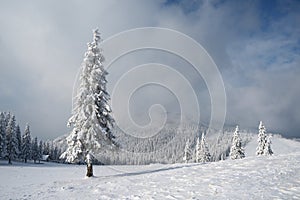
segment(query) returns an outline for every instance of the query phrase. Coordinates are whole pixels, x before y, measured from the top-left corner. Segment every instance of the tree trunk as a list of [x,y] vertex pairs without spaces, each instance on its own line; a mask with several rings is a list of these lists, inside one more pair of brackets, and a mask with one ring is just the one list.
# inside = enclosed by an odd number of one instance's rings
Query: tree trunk
[[10,157],[8,160],[8,164],[12,164],[11,159]]
[[93,176],[93,167],[91,163],[87,164],[87,172],[86,176],[89,177]]

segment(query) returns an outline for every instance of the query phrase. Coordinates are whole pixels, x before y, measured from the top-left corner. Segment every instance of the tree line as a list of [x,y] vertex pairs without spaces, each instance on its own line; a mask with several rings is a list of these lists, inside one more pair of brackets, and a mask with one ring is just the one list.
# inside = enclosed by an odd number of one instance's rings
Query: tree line
[[8,161],[9,164],[12,164],[12,161],[21,161],[26,162],[32,159],[34,163],[42,161],[43,157],[53,161],[58,161],[62,150],[58,147],[53,145],[53,143],[40,140],[36,137],[32,138],[29,124],[27,123],[23,134],[21,133],[21,129],[19,125],[16,121],[15,115],[9,112],[0,112],[0,158]]
[[[183,160],[185,163],[192,162],[203,163],[212,161],[212,158],[208,147],[206,142],[205,135],[206,134],[202,133],[201,141],[197,137],[197,141],[194,156],[193,155],[193,151],[190,145],[190,143],[189,139],[187,140],[185,145],[184,152]],[[258,136],[258,145],[256,149],[256,155],[259,156],[266,155],[264,156],[269,156],[273,154],[273,151],[271,147],[271,135],[267,135],[265,126],[264,126],[262,121],[260,121],[258,129],[259,129]],[[237,159],[241,159],[245,157],[244,145],[242,144],[242,140],[241,136],[239,132],[239,126],[236,126],[235,130],[232,137],[232,141],[230,149],[229,154],[230,159],[234,160]],[[222,160],[226,157],[226,153],[225,155],[223,155],[221,160]]]

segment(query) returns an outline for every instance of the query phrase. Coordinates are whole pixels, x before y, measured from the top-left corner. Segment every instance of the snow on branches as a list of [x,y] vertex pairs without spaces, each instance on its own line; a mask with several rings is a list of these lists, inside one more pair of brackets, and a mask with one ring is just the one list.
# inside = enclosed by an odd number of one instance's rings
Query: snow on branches
[[256,150],[256,155],[272,155],[273,153],[272,149],[271,148],[271,139],[270,141],[271,135],[267,136],[266,131],[266,130],[265,126],[264,126],[262,121],[261,120],[259,125],[258,142],[258,146]]
[[202,162],[200,163],[210,162],[211,158],[211,156],[209,152],[209,150],[207,146],[205,138],[205,134],[203,132],[202,134],[201,140],[200,142],[198,137],[197,139],[196,150],[196,162]]
[[244,148],[243,150],[241,139],[239,132],[239,128],[240,127],[236,126],[235,132],[234,132],[232,141],[232,145],[230,149],[230,154],[229,154],[231,159],[240,159],[245,157]]
[[72,125],[73,129],[71,133],[67,138],[68,148],[61,156],[61,158],[66,160],[66,162],[73,163],[77,163],[84,162],[87,150],[93,153],[106,146],[114,146],[114,137],[111,130],[113,126],[114,121],[111,115],[111,110],[109,103],[110,97],[106,89],[106,82],[107,84],[106,75],[108,74],[103,65],[104,57],[101,50],[98,45],[101,39],[98,29],[93,31],[93,41],[87,44],[88,48],[81,66],[80,83],[78,91],[75,99],[75,103],[72,116],[69,120],[68,125]]

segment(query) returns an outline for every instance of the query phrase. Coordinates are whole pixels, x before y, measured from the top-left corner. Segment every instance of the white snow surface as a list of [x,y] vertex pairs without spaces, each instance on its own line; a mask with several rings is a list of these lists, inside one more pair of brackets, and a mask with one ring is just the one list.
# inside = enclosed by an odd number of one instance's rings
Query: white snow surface
[[167,164],[169,165],[158,164],[134,166],[94,166],[94,173],[95,177],[89,178],[84,177],[86,170],[84,165],[66,165],[50,163],[38,164],[29,164],[15,163],[11,166],[7,165],[5,161],[0,161],[0,199],[78,199],[82,200],[87,199],[155,199],[159,200],[164,199],[300,199],[300,143],[295,141],[273,136],[272,141],[272,148],[275,155],[267,157],[265,156],[255,157],[255,150],[257,143],[255,138],[246,146],[246,158],[235,160],[228,160],[217,162],[201,164],[196,163],[184,164]]

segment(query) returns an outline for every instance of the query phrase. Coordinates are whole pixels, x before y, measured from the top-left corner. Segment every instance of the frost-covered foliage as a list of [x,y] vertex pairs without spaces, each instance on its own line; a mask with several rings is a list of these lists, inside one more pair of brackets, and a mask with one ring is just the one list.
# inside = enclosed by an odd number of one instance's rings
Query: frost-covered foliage
[[195,162],[199,163],[200,161],[200,157],[201,145],[199,137],[197,138],[196,147],[196,153],[195,151],[196,157]]
[[5,116],[3,112],[0,112],[0,158],[4,158],[6,155],[6,133],[5,131],[6,127],[5,122]]
[[230,151],[230,158],[233,159],[240,159],[245,157],[244,148],[243,150],[241,139],[239,132],[239,128],[240,127],[236,126],[235,132],[234,132],[232,141],[232,145]]
[[272,149],[271,148],[271,136],[267,136],[266,131],[266,129],[261,120],[259,126],[258,141],[258,145],[256,150],[256,155],[272,155],[273,153]]
[[[204,132],[203,131],[200,143],[199,142],[197,146],[196,148],[197,152],[196,150],[196,162],[204,163],[206,162],[210,162],[211,160],[211,155],[210,155],[208,147],[206,143],[205,136]],[[199,141],[199,137],[198,140]]]
[[6,129],[6,147],[7,157],[10,164],[13,159],[17,158],[19,151],[18,153],[17,144],[16,129],[16,123],[15,116],[13,115],[11,115],[7,126]]
[[40,161],[42,159],[43,155],[43,142],[41,139],[38,146],[39,160]]
[[94,157],[89,151],[86,156],[86,157],[85,161],[88,165],[93,163]]
[[258,146],[256,150],[257,150],[256,153],[256,155],[263,155],[264,153],[264,151],[266,143],[266,130],[261,120],[259,126],[258,141]]
[[37,137],[35,137],[32,142],[32,158],[34,161],[35,164],[36,162],[36,161],[40,159],[39,154],[38,141]]
[[273,153],[271,146],[271,142],[272,144],[271,139],[271,137],[273,136],[269,135],[268,134],[265,147],[264,151],[264,155],[272,155]]
[[256,150],[256,155],[272,155],[273,153],[272,149],[271,148],[271,135],[268,136],[266,133],[266,129],[261,120],[259,126],[258,142],[258,146]]
[[[26,162],[29,160],[34,159],[34,161],[41,160],[44,150],[43,145],[43,141],[39,141],[39,145],[36,137],[32,142],[31,137],[30,127],[27,123],[25,129],[23,136],[20,127],[16,120],[15,116],[9,112],[0,112],[0,158],[5,159],[12,163],[12,161],[22,161]],[[59,161],[59,156],[57,156],[61,154],[61,149],[56,146],[52,144],[50,148],[50,142],[46,142],[46,149],[45,155],[50,155],[50,161]]]
[[184,151],[183,161],[186,163],[190,162],[192,159],[192,151],[190,147],[190,145],[189,138],[186,142],[185,146]]
[[17,151],[18,153],[17,158],[20,159],[21,159],[22,155],[22,140],[20,127],[18,124],[16,127],[16,131],[17,147]]
[[22,159],[24,159],[25,164],[27,161],[27,160],[31,159],[31,139],[30,128],[29,124],[26,124],[26,125],[23,137],[22,138]]
[[76,97],[72,116],[69,120],[68,125],[73,125],[73,129],[71,133],[67,138],[68,148],[61,156],[61,158],[70,163],[83,163],[87,151],[94,153],[106,148],[111,148],[114,144],[112,130],[114,121],[111,115],[111,109],[108,103],[110,99],[110,97],[106,89],[106,82],[107,84],[106,75],[108,74],[103,65],[104,57],[98,45],[101,39],[98,29],[94,30],[93,41],[88,44],[88,49],[86,53],[81,67],[80,82],[79,88]]
[[[134,165],[156,163],[178,163],[183,162],[183,154],[186,142],[189,138],[193,161],[195,161],[196,157],[195,151],[197,140],[199,133],[206,131],[208,127],[202,126],[198,126],[186,123],[182,128],[178,129],[173,124],[165,126],[161,131],[161,132],[149,138],[140,138],[134,137],[129,134],[127,134],[115,127],[113,132],[116,137],[116,141],[119,146],[119,151],[109,151],[94,154],[95,158],[105,164],[130,164]],[[229,127],[221,131],[210,131],[210,133],[206,135],[206,140],[207,146],[211,155],[211,161],[218,161],[224,159],[229,155],[232,142],[232,127]],[[240,134],[242,141],[242,146],[244,146],[251,140],[254,135],[252,131],[240,130]],[[66,136],[62,136],[54,140],[54,144],[65,151],[66,147]],[[138,135],[138,133],[134,133],[134,135]]]

